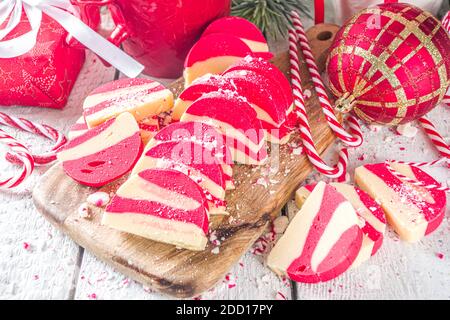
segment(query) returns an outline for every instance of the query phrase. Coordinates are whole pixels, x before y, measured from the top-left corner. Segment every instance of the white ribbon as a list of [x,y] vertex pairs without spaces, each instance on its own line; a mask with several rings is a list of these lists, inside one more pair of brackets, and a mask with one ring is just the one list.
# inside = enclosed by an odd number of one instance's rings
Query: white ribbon
[[[69,0],[0,0],[0,26],[4,23],[9,16],[9,21],[0,31],[0,58],[10,58],[19,56],[28,52],[36,45],[38,31],[41,25],[42,17],[42,13],[45,13],[56,21],[75,38],[81,43],[127,76],[133,78],[139,75],[145,67],[139,63],[106,39],[105,39],[80,20],[78,12]],[[32,29],[24,34],[15,38],[7,40],[3,40],[20,22],[23,8]]]

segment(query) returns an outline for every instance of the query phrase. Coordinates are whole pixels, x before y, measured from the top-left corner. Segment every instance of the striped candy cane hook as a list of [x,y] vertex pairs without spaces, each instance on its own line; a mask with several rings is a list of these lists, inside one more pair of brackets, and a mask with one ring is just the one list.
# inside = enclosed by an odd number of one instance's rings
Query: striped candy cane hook
[[[50,163],[56,160],[56,152],[61,146],[65,144],[67,140],[65,136],[55,129],[47,125],[35,123],[26,119],[10,116],[0,111],[0,125],[4,125],[20,129],[24,131],[39,135],[47,138],[54,142],[54,144],[50,151],[42,154],[37,155],[33,155],[34,162],[39,165],[42,165]],[[14,163],[22,163],[21,159],[13,153],[8,153],[6,157],[7,160]]]
[[345,144],[352,147],[356,147],[361,145],[363,140],[362,137],[362,132],[357,119],[351,115],[348,118],[350,133],[347,132],[341,125],[335,116],[333,108],[329,99],[318,68],[306,35],[303,25],[299,16],[294,10],[291,15],[291,16],[297,37],[297,41],[300,47],[310,74],[323,111],[330,127],[338,138]]
[[14,188],[20,184],[33,172],[34,168],[34,162],[33,157],[29,151],[25,146],[9,135],[0,129],[0,143],[8,145],[22,165],[21,171],[16,175],[6,178],[0,178],[0,187],[9,188]]
[[328,166],[321,158],[314,144],[312,137],[304,101],[304,96],[301,84],[297,43],[298,38],[294,29],[290,28],[288,33],[289,39],[290,72],[294,98],[294,109],[297,115],[300,128],[300,137],[304,146],[305,152],[308,158],[315,168],[321,173],[331,178],[339,178],[345,176],[348,162],[348,152],[346,148],[342,148],[339,153],[339,157],[338,164],[334,167]]

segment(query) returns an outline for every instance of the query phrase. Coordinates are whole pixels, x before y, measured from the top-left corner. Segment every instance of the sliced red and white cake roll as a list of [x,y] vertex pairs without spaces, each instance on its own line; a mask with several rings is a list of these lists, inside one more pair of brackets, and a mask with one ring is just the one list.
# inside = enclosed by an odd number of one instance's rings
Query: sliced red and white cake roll
[[170,141],[189,141],[201,144],[208,148],[216,158],[222,168],[226,182],[227,189],[233,189],[234,185],[232,176],[233,174],[232,168],[233,162],[230,149],[226,144],[226,137],[214,127],[201,122],[191,122],[180,122],[174,123],[164,128],[156,134],[146,147],[144,151],[157,144]]
[[121,113],[125,112],[129,112],[139,121],[169,110],[173,107],[173,96],[172,92],[159,83],[155,81],[147,79],[132,79],[124,78],[107,83],[99,87],[88,95],[83,104],[83,115],[88,126],[91,128],[96,126],[111,118],[115,117]]
[[294,281],[308,283],[324,282],[335,278],[347,270],[355,260],[360,250],[363,238],[362,232],[358,225],[358,217],[351,204],[333,187],[320,181],[305,202],[299,212],[294,217],[283,235],[275,245],[268,257],[267,263],[270,268],[278,274],[287,276]]
[[70,128],[67,136],[69,140],[73,139],[83,134],[90,129],[88,127],[83,116],[79,117],[76,122]]
[[204,250],[206,245],[209,222],[205,196],[199,186],[185,174],[174,170],[160,169],[149,169],[132,176],[120,187],[105,210],[102,220],[103,224],[118,230],[134,234],[156,241],[174,245],[191,250]]
[[100,187],[122,176],[126,173],[130,171],[137,161],[143,150],[143,146],[138,125],[133,116],[129,113],[123,113],[116,118],[109,120],[102,124],[71,140],[61,148],[57,155],[58,160],[62,162],[63,169],[71,178],[84,185],[95,187]]
[[258,119],[269,124],[279,128],[284,121],[285,121],[291,105],[288,104],[285,96],[280,89],[278,83],[267,77],[254,71],[246,70],[237,70],[224,73],[223,78],[229,80],[232,87],[240,96],[245,97],[257,114]]
[[136,174],[147,169],[157,168],[177,170],[186,174],[202,188],[208,201],[208,206],[210,214],[226,214],[225,192],[226,186],[226,181],[221,167],[212,151],[203,145],[189,141],[170,141],[163,142],[151,147],[145,151],[133,169],[131,174]]
[[158,116],[152,116],[139,121],[138,125],[140,129],[141,137],[144,144],[145,145],[149,144],[148,143],[154,136],[159,130],[159,121]]
[[183,90],[175,101],[173,110],[171,115],[174,120],[179,120],[188,107],[196,100],[206,93],[218,91],[221,89],[230,89],[230,88],[220,75],[207,74],[203,76],[198,78],[192,82],[192,84],[187,87]]
[[224,33],[233,35],[238,37],[247,44],[252,51],[258,56],[262,57],[265,59],[270,59],[274,56],[269,52],[269,48],[266,40],[264,36],[257,26],[245,19],[240,17],[223,17],[225,18],[218,19],[212,22],[205,30],[202,36],[205,36],[211,34],[217,34]]
[[[416,186],[401,180],[391,173],[385,163],[380,163],[376,164],[369,164],[356,168],[355,173],[355,180],[358,186],[365,191],[373,198],[380,203],[386,214],[387,221],[399,235],[401,239],[410,242],[416,242],[426,235],[434,231],[441,223],[445,215],[446,205],[446,195],[444,191]],[[392,163],[391,167],[398,172],[411,179],[414,179],[427,185],[438,185],[438,182],[419,168],[404,164]]]
[[231,149],[233,160],[240,163],[258,165],[264,163],[267,159],[267,147],[265,143],[265,134],[260,122],[256,116],[256,113],[246,101],[235,93],[231,91],[221,91],[205,94],[194,102],[186,111],[181,118],[181,121],[193,121],[205,123],[214,127],[221,131],[225,137],[226,145]]
[[185,88],[196,79],[206,74],[219,74],[226,70],[230,66],[239,60],[252,53],[251,49],[239,38],[233,35],[227,34],[210,34],[200,38],[198,42],[192,47],[187,56],[185,62],[184,69]]
[[[356,267],[368,259],[378,251],[382,244],[386,227],[386,220],[385,215],[381,207],[367,193],[356,187],[342,183],[331,183],[331,185],[348,200],[352,205],[359,217],[362,218],[361,225],[362,223],[361,229],[364,235],[362,245],[358,256],[351,266]],[[296,191],[295,197],[296,205],[300,208],[313,190],[316,185],[307,185],[300,188]]]

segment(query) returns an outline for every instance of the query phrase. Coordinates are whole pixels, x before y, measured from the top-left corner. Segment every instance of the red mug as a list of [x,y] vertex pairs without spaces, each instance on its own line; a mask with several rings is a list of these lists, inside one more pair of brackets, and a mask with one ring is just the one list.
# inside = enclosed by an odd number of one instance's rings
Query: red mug
[[151,76],[165,78],[176,78],[182,75],[184,60],[191,47],[198,39],[203,31],[209,23],[218,18],[229,15],[230,11],[231,0],[102,0],[70,0],[73,4],[79,6],[81,16],[86,23],[97,19],[93,14],[92,7],[108,6],[116,26],[109,39],[113,43],[118,46],[122,44],[125,51],[145,66],[144,73]]

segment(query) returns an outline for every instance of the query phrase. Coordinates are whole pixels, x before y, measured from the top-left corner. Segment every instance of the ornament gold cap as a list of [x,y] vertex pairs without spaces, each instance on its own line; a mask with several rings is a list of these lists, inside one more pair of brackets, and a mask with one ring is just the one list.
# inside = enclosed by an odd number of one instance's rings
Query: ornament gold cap
[[346,92],[341,97],[336,100],[335,105],[335,109],[342,113],[347,113],[351,111],[356,101],[356,99],[353,94]]

